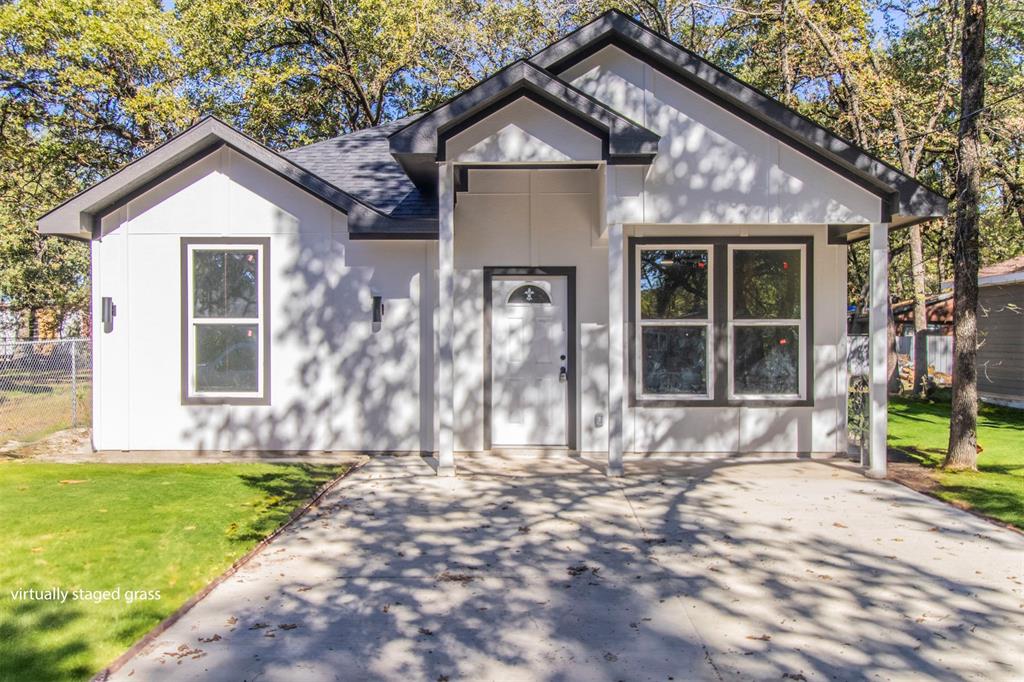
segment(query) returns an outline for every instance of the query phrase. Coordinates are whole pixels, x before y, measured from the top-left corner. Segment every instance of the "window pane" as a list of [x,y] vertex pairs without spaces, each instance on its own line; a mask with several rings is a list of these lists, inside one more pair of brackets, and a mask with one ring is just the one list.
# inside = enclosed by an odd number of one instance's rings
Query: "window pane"
[[739,395],[791,395],[799,393],[799,328],[795,326],[734,326],[734,392]]
[[687,250],[641,250],[640,263],[640,311],[642,319],[708,319],[708,250],[691,249]]
[[200,318],[216,318],[221,317],[258,318],[258,251],[194,250],[193,255],[193,278],[194,316]]
[[214,392],[256,392],[258,388],[258,326],[245,324],[221,325],[195,325],[196,358],[195,365],[197,391]]
[[507,302],[510,304],[547,304],[552,302],[549,296],[542,288],[535,285],[523,285],[514,290],[510,295]]
[[732,254],[733,319],[799,319],[801,307],[800,295],[801,281],[801,251],[788,250],[736,250]]
[[707,395],[707,379],[706,326],[681,326],[663,327],[647,326],[642,329],[642,370],[643,392],[650,394],[686,394]]

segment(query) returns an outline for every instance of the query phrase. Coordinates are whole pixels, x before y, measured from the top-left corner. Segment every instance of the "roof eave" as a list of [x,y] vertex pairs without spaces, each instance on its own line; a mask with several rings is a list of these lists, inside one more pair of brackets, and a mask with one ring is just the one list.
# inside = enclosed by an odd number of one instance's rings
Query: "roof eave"
[[618,44],[637,51],[645,58],[667,70],[690,86],[742,116],[776,132],[778,137],[800,151],[817,157],[885,199],[894,194],[896,200],[885,207],[885,218],[892,216],[926,219],[947,215],[948,200],[917,181],[774,99],[618,11],[612,10],[531,56],[530,61],[557,74],[608,45]]
[[608,140],[608,163],[650,163],[656,154],[660,136],[628,119],[596,100],[533,64],[520,60],[458,96],[416,119],[388,136],[392,154],[415,183],[422,187],[435,181],[430,175],[429,165],[444,159],[442,135],[494,107],[502,108],[504,100],[520,96],[543,99],[601,130]]
[[95,238],[97,220],[108,213],[222,147],[227,146],[317,197],[343,213],[348,213],[357,202],[351,196],[312,173],[214,117],[208,115],[194,125],[163,143],[118,171],[67,200],[38,219],[37,228],[41,234],[67,236],[82,239]]

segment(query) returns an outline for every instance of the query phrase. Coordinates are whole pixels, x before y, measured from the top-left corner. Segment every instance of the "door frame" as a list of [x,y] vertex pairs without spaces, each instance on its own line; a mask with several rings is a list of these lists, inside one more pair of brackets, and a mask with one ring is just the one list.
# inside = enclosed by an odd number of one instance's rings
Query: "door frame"
[[540,277],[544,276],[565,277],[567,288],[567,399],[567,446],[570,451],[577,451],[577,389],[576,352],[577,335],[576,328],[576,266],[500,267],[485,266],[483,270],[484,276],[483,290],[484,304],[484,337],[483,342],[484,382],[483,389],[484,415],[483,434],[485,451],[492,450],[492,403],[493,387],[492,364],[492,315],[493,277]]

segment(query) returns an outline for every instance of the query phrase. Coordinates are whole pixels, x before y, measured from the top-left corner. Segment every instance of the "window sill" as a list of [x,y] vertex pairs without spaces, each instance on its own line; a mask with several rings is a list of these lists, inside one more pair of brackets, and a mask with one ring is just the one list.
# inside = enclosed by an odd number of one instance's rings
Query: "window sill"
[[759,407],[814,407],[814,400],[808,398],[800,399],[666,399],[635,398],[630,400],[629,407],[654,408],[706,407],[711,408],[734,407],[754,408]]
[[199,395],[195,396],[188,396],[182,397],[181,405],[232,406],[266,406],[270,405],[270,399],[268,395],[261,396],[255,395],[250,397],[234,396],[208,396]]

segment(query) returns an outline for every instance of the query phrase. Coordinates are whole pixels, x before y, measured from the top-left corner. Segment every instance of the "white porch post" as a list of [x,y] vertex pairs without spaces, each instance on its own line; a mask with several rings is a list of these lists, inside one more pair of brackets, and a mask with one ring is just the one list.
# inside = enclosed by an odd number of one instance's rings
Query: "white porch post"
[[887,321],[889,300],[888,274],[889,252],[887,223],[875,223],[870,226],[870,298],[869,321],[869,393],[870,405],[869,428],[869,477],[885,478],[887,469],[887,388],[888,379],[887,356]]
[[438,475],[450,476],[455,474],[454,453],[454,422],[455,412],[454,389],[454,295],[455,291],[454,272],[454,182],[452,163],[441,163],[438,169],[439,232],[438,255],[438,335],[439,363],[437,377],[438,415],[439,432],[437,436],[438,458]]
[[624,430],[624,335],[625,320],[624,309],[625,274],[624,269],[624,231],[622,223],[608,223],[608,276],[609,298],[608,359],[608,453],[607,476],[621,476],[623,472]]

